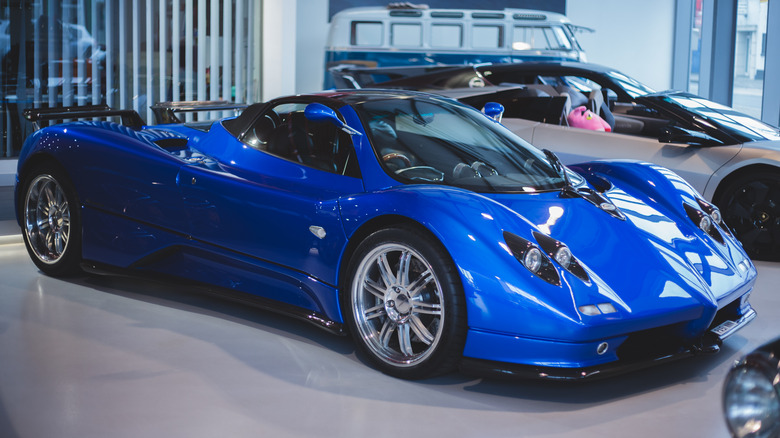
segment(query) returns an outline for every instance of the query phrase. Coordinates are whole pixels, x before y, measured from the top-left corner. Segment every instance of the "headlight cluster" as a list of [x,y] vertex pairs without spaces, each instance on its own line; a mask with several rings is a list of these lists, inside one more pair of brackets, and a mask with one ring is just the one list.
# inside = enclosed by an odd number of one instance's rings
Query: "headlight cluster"
[[591,282],[587,273],[565,244],[541,233],[534,232],[533,235],[538,245],[528,240],[506,231],[503,234],[508,247],[517,260],[529,271],[553,285],[560,286],[561,282],[560,275],[554,266],[553,261],[561,267],[587,283]]
[[763,353],[753,353],[743,360],[729,372],[724,384],[723,399],[723,405],[724,413],[728,427],[733,437],[740,438],[772,438],[780,436],[780,372],[777,359],[771,355],[767,356]]
[[704,232],[720,243],[724,243],[724,238],[719,229],[725,230],[728,234],[727,228],[723,222],[721,213],[717,207],[700,199],[696,199],[701,209],[696,208],[687,203],[683,203],[684,209],[691,220]]

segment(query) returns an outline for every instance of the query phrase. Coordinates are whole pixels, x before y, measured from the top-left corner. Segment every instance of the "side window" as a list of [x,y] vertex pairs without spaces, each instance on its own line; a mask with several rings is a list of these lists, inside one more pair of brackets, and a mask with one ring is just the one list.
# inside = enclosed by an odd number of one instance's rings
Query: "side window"
[[513,32],[513,41],[512,46],[513,50],[529,50],[533,49],[550,50],[571,50],[571,43],[561,27],[557,27],[519,26],[515,26]]
[[494,49],[503,47],[503,26],[487,25],[474,25],[472,28],[472,48],[481,48]]
[[391,26],[391,45],[394,47],[420,47],[422,44],[422,28],[421,24],[413,23],[393,23]]
[[459,48],[462,44],[462,29],[461,25],[455,24],[433,24],[431,28],[431,47],[442,48]]
[[285,103],[276,106],[264,113],[256,122],[242,140],[249,145],[275,156],[321,170],[354,177],[360,176],[350,136],[331,123],[308,121],[304,115],[305,103]]
[[351,27],[351,44],[357,46],[381,46],[383,43],[383,26],[382,22],[358,21],[353,21]]

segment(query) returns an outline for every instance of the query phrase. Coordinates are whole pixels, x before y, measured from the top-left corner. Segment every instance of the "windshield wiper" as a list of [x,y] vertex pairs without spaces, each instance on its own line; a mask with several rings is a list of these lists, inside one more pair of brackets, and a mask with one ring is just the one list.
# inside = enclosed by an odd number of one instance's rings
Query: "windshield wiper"
[[565,167],[555,153],[547,149],[542,150],[550,162],[554,170],[560,174],[564,180],[564,186],[561,193],[561,197],[581,197],[607,213],[621,220],[626,220],[626,216],[622,213],[618,207],[602,194],[588,187],[575,188],[572,184]]
[[577,192],[574,188],[567,174],[566,169],[562,163],[557,155],[553,152],[547,149],[543,149],[544,154],[548,159],[554,170],[563,178],[564,182],[563,193],[566,194],[577,194]]

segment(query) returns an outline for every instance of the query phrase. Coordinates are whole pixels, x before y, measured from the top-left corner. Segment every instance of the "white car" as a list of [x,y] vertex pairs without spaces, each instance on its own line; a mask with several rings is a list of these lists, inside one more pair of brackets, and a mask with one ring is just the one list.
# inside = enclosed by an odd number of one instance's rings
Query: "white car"
[[[360,84],[367,87],[408,88],[437,92],[479,108],[490,102],[501,103],[504,108],[502,124],[537,147],[553,150],[565,165],[597,159],[633,159],[655,163],[675,171],[697,190],[719,207],[724,217],[751,256],[758,259],[780,260],[780,130],[733,109],[688,93],[671,91],[658,93],[635,80],[609,68],[592,64],[569,62],[528,62],[515,64],[487,65],[447,68],[421,75],[404,77],[406,73],[384,76],[396,79],[376,84]],[[569,127],[567,116],[578,105],[584,105],[609,123],[611,132]],[[351,79],[383,77],[365,70],[351,73]]]

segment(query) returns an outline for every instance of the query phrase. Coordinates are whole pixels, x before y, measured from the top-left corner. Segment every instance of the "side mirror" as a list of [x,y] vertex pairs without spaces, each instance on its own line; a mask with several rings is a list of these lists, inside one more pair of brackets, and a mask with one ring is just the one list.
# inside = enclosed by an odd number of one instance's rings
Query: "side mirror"
[[487,102],[484,107],[482,111],[489,117],[497,122],[501,122],[502,117],[504,110],[504,106],[498,103],[494,102]]
[[351,135],[359,135],[361,133],[340,120],[334,110],[320,103],[312,103],[307,105],[304,111],[304,115],[307,120],[315,122],[326,122],[335,125],[345,132]]
[[722,145],[723,143],[717,139],[702,132],[690,130],[673,125],[669,125],[660,132],[659,141],[663,143],[681,143],[693,146],[713,146]]

